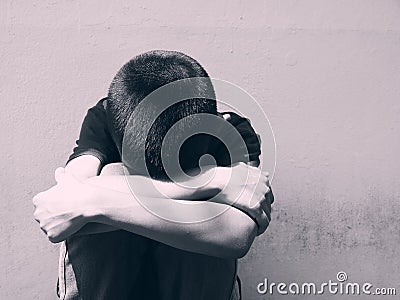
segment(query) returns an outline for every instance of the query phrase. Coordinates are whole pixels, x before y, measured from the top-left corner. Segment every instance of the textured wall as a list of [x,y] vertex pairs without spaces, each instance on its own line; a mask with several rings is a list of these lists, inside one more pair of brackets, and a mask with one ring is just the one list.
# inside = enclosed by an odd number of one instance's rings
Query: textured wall
[[[376,286],[400,288],[400,222],[400,184],[398,175],[400,146],[400,5],[398,1],[319,1],[222,1],[206,1],[190,4],[186,1],[132,3],[128,1],[60,1],[0,1],[0,35],[1,156],[4,161],[1,174],[1,188],[0,299],[54,299],[58,247],[49,244],[33,220],[31,200],[33,195],[53,184],[53,170],[64,163],[77,136],[80,124],[87,108],[105,95],[110,80],[121,65],[134,55],[153,48],[175,49],[188,53],[205,65],[211,75],[238,84],[255,96],[269,116],[277,141],[277,166],[273,184],[276,197],[274,221],[264,236],[258,238],[249,254],[240,264],[246,299],[264,299],[256,293],[256,285],[266,277],[273,281],[297,282],[334,280],[338,270],[346,271],[352,281],[369,281]],[[310,295],[293,297],[289,299],[311,299]],[[286,297],[273,295],[270,299],[282,299]],[[326,295],[315,299],[331,299]]]

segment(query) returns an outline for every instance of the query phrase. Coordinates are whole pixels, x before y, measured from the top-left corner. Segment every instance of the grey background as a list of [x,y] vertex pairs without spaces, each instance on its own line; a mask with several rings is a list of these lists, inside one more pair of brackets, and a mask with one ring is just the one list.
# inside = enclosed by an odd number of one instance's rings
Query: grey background
[[[244,286],[245,299],[266,299],[256,293],[257,283],[268,277],[270,281],[301,282],[334,280],[338,271],[346,271],[350,281],[368,281],[378,287],[396,287],[400,293],[399,153],[400,73],[400,1],[311,1],[204,1],[200,3],[183,1],[157,2],[103,1],[16,1],[0,1],[0,38],[1,156],[2,160],[1,187],[0,299],[53,299],[55,294],[58,246],[49,243],[33,219],[31,199],[36,193],[53,185],[53,169],[63,165],[73,146],[86,110],[105,94],[112,77],[122,64],[138,53],[152,49],[172,49],[186,52],[200,61],[212,76],[236,83],[252,94],[260,103],[269,116],[277,141],[277,167],[273,183],[276,200],[274,219],[266,234],[257,239],[248,255],[240,262],[240,271]],[[268,299],[312,299],[311,296],[274,296]],[[314,299],[331,299],[327,294]]]

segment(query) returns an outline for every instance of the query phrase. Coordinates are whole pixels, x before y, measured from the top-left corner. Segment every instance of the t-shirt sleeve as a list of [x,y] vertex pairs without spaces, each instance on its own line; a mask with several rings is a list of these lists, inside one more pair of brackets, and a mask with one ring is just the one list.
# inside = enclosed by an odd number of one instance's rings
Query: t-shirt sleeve
[[[251,125],[250,120],[232,112],[225,112],[220,114],[235,128],[239,135],[226,132],[221,133],[225,138],[229,139],[231,145],[236,145],[234,149],[228,149],[222,144],[218,143],[217,142],[213,152],[217,160],[217,164],[221,166],[233,164],[239,162],[252,162],[252,164],[257,166],[261,163],[259,157],[261,153],[260,140],[259,135],[255,131]],[[243,141],[246,149],[242,149]],[[240,138],[242,140],[236,140]]]
[[104,105],[106,97],[98,102],[95,106],[89,109],[84,119],[80,132],[79,138],[76,142],[76,146],[73,151],[68,160],[67,163],[73,159],[82,155],[92,155],[98,158],[103,166],[107,164],[120,161],[120,157],[119,152],[112,138],[108,129]]

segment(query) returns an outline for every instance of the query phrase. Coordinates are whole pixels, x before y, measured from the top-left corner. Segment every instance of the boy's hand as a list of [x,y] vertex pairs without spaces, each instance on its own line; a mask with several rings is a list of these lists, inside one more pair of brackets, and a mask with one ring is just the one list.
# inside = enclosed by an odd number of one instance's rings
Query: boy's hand
[[229,168],[224,168],[222,176],[222,184],[221,191],[216,200],[225,204],[229,204],[249,214],[252,218],[256,220],[258,227],[258,235],[263,233],[267,228],[271,219],[271,205],[274,199],[270,186],[268,174],[255,167],[250,166],[244,163],[238,163]]
[[91,203],[93,187],[78,181],[75,177],[70,174],[65,172],[63,168],[58,168],[55,172],[56,185],[49,189],[36,195],[33,199],[33,203],[35,208],[34,215],[35,220],[39,222],[41,228],[48,237],[51,242],[56,243],[64,240],[76,232],[89,221],[90,216],[94,213]]

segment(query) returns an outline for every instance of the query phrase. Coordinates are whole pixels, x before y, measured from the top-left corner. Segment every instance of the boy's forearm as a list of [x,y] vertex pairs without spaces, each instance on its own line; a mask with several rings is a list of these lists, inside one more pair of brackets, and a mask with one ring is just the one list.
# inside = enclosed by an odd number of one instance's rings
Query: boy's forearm
[[[125,193],[133,193],[140,197],[152,197],[156,199],[196,200],[205,199],[215,196],[219,191],[222,184],[221,177],[225,176],[223,168],[218,167],[192,179],[190,181],[182,182],[179,185],[174,183],[157,181],[147,177],[135,175],[106,175],[107,173],[102,176],[96,176],[85,179],[85,183]],[[119,229],[109,225],[96,223],[89,223],[73,235],[84,235],[91,234],[114,231]],[[114,174],[119,173],[123,174],[122,166],[113,165],[113,169],[110,173]],[[199,188],[187,188],[188,184],[193,187],[202,186]]]
[[215,167],[197,176],[181,182],[165,182],[154,180],[148,177],[136,175],[118,175],[100,176],[92,177],[86,180],[86,183],[122,192],[135,194],[135,195],[154,198],[184,200],[198,200],[207,199],[213,197],[219,193],[223,187],[226,180],[226,168],[220,167]]
[[[128,189],[122,192],[83,182],[78,180],[62,168],[58,168],[55,173],[57,185],[35,196],[33,202],[35,208],[34,216],[51,242],[59,242],[74,234],[89,223],[100,223],[147,237],[177,248],[202,254],[227,258],[237,258],[245,255],[254,240],[257,230],[257,226],[248,216],[226,204],[216,203],[205,201],[199,205],[189,204],[176,206],[176,201],[169,199],[162,200],[145,196],[135,197]],[[157,216],[142,206],[139,200],[151,205],[153,210],[166,212],[175,214],[172,218],[184,216],[189,224],[165,220]],[[194,223],[193,221],[206,220],[201,222]]]
[[[232,205],[245,213],[252,218],[252,225],[256,225],[260,235],[267,228],[270,218],[270,212],[267,206],[271,204],[261,205],[261,202],[255,205],[250,201],[252,197],[259,201],[258,199],[266,199],[265,193],[269,190],[261,178],[257,168],[248,168],[243,164],[230,168],[218,167],[210,169],[200,175],[180,184],[174,183],[156,181],[146,177],[140,176],[107,176],[90,178],[86,182],[97,187],[111,189],[135,196],[138,199],[147,198],[152,199],[154,203],[164,204],[164,200],[174,199],[181,200],[198,200],[211,199],[202,206],[211,209],[216,209],[210,201],[225,205]],[[225,188],[227,183],[230,179],[232,169],[235,169],[233,180],[229,188]],[[93,225],[89,225],[85,232],[90,233],[93,229],[97,234],[98,228]],[[231,229],[240,233],[241,228],[237,228],[234,224]],[[198,189],[188,188],[184,188],[188,185],[200,187]],[[105,227],[108,232],[110,228]],[[170,209],[175,210],[176,206]],[[194,211],[194,213],[202,213],[200,212]]]
[[[144,236],[149,238],[183,250],[214,256],[229,258],[236,258],[241,257],[246,254],[256,235],[256,227],[251,219],[241,212],[233,208],[228,208],[225,212],[210,220],[198,223],[186,224],[168,221],[161,218],[150,212],[145,208],[130,194],[99,188],[96,198],[96,207],[85,213],[88,217],[89,221],[103,224]],[[200,214],[206,214],[214,211],[220,211],[223,204],[206,202],[200,208],[193,204],[191,212],[194,216]],[[161,209],[168,209],[169,201],[159,201],[159,199],[149,199],[148,197],[147,201],[155,201],[156,205],[162,206]]]

